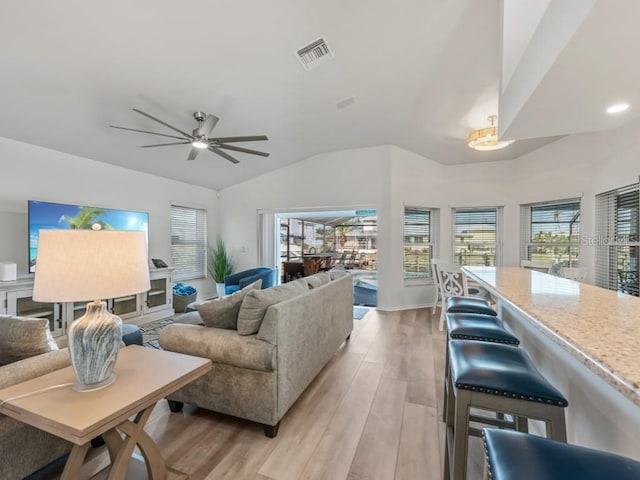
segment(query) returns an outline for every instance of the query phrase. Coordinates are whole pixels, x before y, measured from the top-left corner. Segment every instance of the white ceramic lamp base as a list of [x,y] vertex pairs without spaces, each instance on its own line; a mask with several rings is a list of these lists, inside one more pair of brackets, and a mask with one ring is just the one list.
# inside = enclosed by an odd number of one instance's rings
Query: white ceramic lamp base
[[121,344],[122,334],[122,322],[120,318],[107,311],[105,302],[95,301],[87,304],[87,310],[85,315],[74,321],[69,328],[69,350],[73,369],[76,376],[76,384],[73,389],[80,391],[89,391],[104,387],[112,383],[116,379],[113,370]]

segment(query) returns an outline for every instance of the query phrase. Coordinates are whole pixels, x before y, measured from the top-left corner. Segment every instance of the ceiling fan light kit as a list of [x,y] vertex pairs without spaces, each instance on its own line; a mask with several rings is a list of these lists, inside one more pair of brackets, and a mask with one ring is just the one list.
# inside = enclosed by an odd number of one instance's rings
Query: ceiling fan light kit
[[164,143],[160,144],[144,145],[140,148],[150,148],[191,144],[191,149],[187,158],[189,160],[194,160],[200,151],[206,149],[218,155],[235,164],[240,162],[236,159],[222,150],[231,150],[239,152],[268,157],[269,153],[254,150],[227,144],[229,143],[268,140],[267,136],[262,135],[252,136],[224,137],[210,137],[212,131],[219,119],[213,115],[197,111],[193,115],[199,126],[189,134],[184,131],[146,113],[137,109],[133,109],[133,111],[154,121],[180,134],[179,136],[111,125],[109,126],[113,128],[181,140],[177,142]]
[[502,141],[498,140],[497,131],[497,126],[495,123],[497,119],[497,115],[492,115],[487,118],[492,126],[473,131],[468,138],[468,146],[474,150],[483,151],[491,151],[504,148],[516,141],[514,140],[510,140]]

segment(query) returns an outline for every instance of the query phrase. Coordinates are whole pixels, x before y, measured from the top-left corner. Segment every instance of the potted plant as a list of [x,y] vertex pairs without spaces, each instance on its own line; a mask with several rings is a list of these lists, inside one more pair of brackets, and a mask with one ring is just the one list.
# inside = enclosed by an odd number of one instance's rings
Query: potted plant
[[219,237],[218,237],[215,245],[208,245],[208,270],[216,285],[216,289],[218,297],[221,297],[225,295],[224,277],[232,273],[233,267],[233,263],[230,254],[228,254],[224,241]]

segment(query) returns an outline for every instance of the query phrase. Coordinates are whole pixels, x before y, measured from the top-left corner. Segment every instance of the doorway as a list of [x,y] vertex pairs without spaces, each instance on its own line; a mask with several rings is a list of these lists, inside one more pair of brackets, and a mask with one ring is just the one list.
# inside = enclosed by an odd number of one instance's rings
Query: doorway
[[354,279],[354,305],[377,306],[377,278],[376,274],[377,256],[377,215],[375,210],[329,210],[315,212],[283,212],[275,214],[279,258],[278,277],[280,282],[285,283],[321,271],[336,269],[343,269],[350,272]]

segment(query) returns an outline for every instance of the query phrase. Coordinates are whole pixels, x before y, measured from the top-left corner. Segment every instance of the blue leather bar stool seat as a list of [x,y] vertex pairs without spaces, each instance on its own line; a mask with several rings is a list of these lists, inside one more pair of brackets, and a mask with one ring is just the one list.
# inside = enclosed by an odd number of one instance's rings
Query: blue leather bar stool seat
[[519,345],[519,339],[509,332],[501,320],[496,316],[473,313],[449,313],[446,315],[447,323],[448,339],[472,340],[490,342],[513,345]]
[[470,297],[452,296],[447,299],[447,306],[446,313],[473,313],[497,316],[497,312],[492,309],[490,302],[482,298],[476,297]]
[[447,432],[445,450],[445,479],[465,480],[469,434],[480,436],[481,431],[470,426],[471,421],[478,422],[480,417],[471,414],[471,408],[512,415],[516,419],[515,424],[487,417],[484,423],[527,432],[527,419],[541,420],[545,422],[547,437],[566,442],[566,432],[564,410],[568,403],[564,396],[541,375],[526,352],[515,346],[467,340],[449,340],[450,371],[446,387],[446,416]]
[[[448,335],[448,339],[472,340],[498,343],[518,346],[520,342],[519,339],[509,332],[501,320],[497,317],[488,315],[469,313],[451,313],[446,315],[446,322]],[[448,342],[445,357],[445,392],[443,404],[443,421],[446,421],[446,407],[447,403],[446,386],[448,380],[449,370],[449,359]]]
[[498,480],[612,480],[640,480],[640,462],[622,456],[588,448],[572,445],[518,432],[493,429],[484,429],[483,436],[486,458],[485,479]]
[[140,328],[138,326],[131,324],[123,324],[122,327],[123,333],[122,337],[122,341],[128,346],[134,344],[142,346],[143,344],[143,335]]

